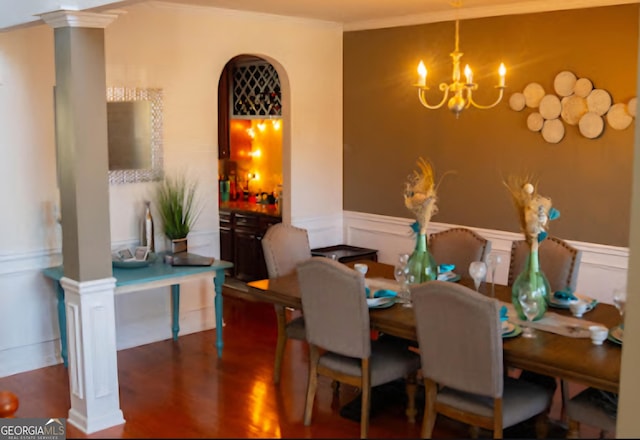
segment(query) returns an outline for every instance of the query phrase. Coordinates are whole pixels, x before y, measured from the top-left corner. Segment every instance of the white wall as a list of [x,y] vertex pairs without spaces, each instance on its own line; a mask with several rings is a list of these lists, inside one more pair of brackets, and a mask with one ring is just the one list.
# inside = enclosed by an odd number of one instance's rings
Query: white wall
[[[239,54],[257,54],[273,62],[290,88],[286,93],[289,119],[283,125],[289,132],[284,141],[284,175],[290,221],[300,224],[316,223],[315,246],[342,242],[342,27],[331,23],[201,8],[190,9],[156,3],[132,6],[105,30],[107,86],[160,87],[164,92],[164,154],[166,170],[185,170],[198,177],[205,207],[189,239],[192,252],[219,257],[217,190],[217,88],[219,76],[228,60]],[[60,362],[54,288],[41,274],[40,269],[60,263],[60,234],[53,207],[58,201],[56,177],[52,88],[55,83],[52,29],[43,25],[0,34],[0,170],[2,177],[0,196],[4,203],[0,225],[0,377]],[[155,289],[116,298],[117,344],[120,349],[171,337],[169,289]],[[112,247],[129,246],[138,243],[138,220],[142,210],[142,201],[151,195],[153,183],[111,185],[110,200]],[[214,327],[212,282],[183,284],[181,303],[181,334]],[[165,242],[160,231],[156,230],[156,245],[163,249]]]

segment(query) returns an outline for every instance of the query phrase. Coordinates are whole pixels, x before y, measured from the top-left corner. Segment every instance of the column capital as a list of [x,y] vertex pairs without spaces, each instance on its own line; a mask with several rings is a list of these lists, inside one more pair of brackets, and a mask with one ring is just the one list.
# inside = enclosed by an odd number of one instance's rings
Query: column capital
[[58,10],[45,13],[39,15],[44,22],[54,28],[67,27],[98,28],[105,28],[115,20],[121,13],[116,11],[105,13],[100,13],[83,11],[65,10]]

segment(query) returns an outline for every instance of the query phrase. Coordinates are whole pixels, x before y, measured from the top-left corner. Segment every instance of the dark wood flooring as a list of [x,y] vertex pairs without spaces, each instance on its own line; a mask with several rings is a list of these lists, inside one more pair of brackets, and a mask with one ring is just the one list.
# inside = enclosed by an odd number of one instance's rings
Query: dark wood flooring
[[[218,359],[215,348],[215,330],[180,336],[178,341],[166,340],[117,352],[121,406],[126,424],[88,435],[67,424],[67,438],[355,438],[359,436],[359,423],[340,416],[340,408],[357,397],[358,389],[342,386],[339,402],[334,400],[329,379],[321,378],[311,426],[306,428],[302,422],[307,376],[307,345],[298,341],[289,341],[280,386],[273,385],[272,374],[276,337],[274,310],[271,305],[238,298],[231,290],[225,289],[224,320],[224,359]],[[7,377],[0,378],[0,390],[10,390],[18,395],[21,403],[15,417],[67,417],[70,406],[67,371],[61,364]],[[382,406],[370,420],[370,438],[415,438],[420,436],[421,411],[416,425],[407,423],[403,406],[396,398],[382,396],[378,399]],[[455,438],[468,437],[467,427],[439,417],[434,434],[436,438]],[[505,437],[532,438],[533,432],[527,424],[505,432]],[[550,433],[551,437],[562,437],[566,432],[557,424],[552,424]],[[558,417],[559,403],[557,398],[551,415]],[[586,430],[585,436],[595,434]],[[490,433],[481,432],[482,438]]]

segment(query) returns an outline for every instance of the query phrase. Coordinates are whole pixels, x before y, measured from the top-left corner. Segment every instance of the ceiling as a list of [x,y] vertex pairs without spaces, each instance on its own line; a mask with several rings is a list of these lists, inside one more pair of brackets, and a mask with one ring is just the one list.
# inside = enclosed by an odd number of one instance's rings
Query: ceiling
[[[640,0],[462,0],[461,7],[455,7],[451,0],[164,0],[159,3],[170,3],[188,6],[221,8],[273,14],[334,22],[342,24],[345,30],[353,30],[396,26],[449,20],[457,18],[483,17],[612,5],[617,4],[640,3]],[[103,10],[113,8],[123,8],[130,4],[144,2],[148,0],[65,0],[62,7],[60,0],[21,0],[0,2],[0,31],[39,22],[39,14],[60,9],[83,10]]]

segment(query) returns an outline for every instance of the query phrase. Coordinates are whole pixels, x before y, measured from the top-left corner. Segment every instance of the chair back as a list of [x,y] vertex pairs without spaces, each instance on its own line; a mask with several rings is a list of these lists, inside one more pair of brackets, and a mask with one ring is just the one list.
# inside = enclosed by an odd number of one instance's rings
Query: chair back
[[429,250],[438,264],[455,264],[455,273],[465,278],[471,278],[469,274],[469,266],[472,261],[484,261],[491,249],[491,242],[487,240],[469,228],[457,227],[429,235]]
[[[553,293],[568,288],[575,292],[581,257],[581,251],[577,249],[558,237],[549,236],[540,243],[538,251],[540,268],[547,278]],[[508,285],[513,285],[515,279],[523,270],[527,259],[529,255],[529,247],[525,240],[519,240],[512,243],[511,256],[508,280]]]
[[417,336],[421,356],[423,376],[445,386],[461,391],[493,398],[502,397],[504,383],[503,374],[503,350],[500,317],[500,303],[459,284],[441,281],[431,281],[415,286],[411,291],[415,316]]
[[294,272],[298,263],[307,259],[311,258],[311,252],[307,230],[283,223],[277,223],[269,227],[262,240],[262,247],[269,278],[274,278],[292,273]]
[[322,257],[313,257],[297,265],[297,270],[306,330],[307,341],[326,350],[343,355],[361,359],[368,358],[371,352],[369,312],[366,300],[364,277],[358,272],[337,261]]

